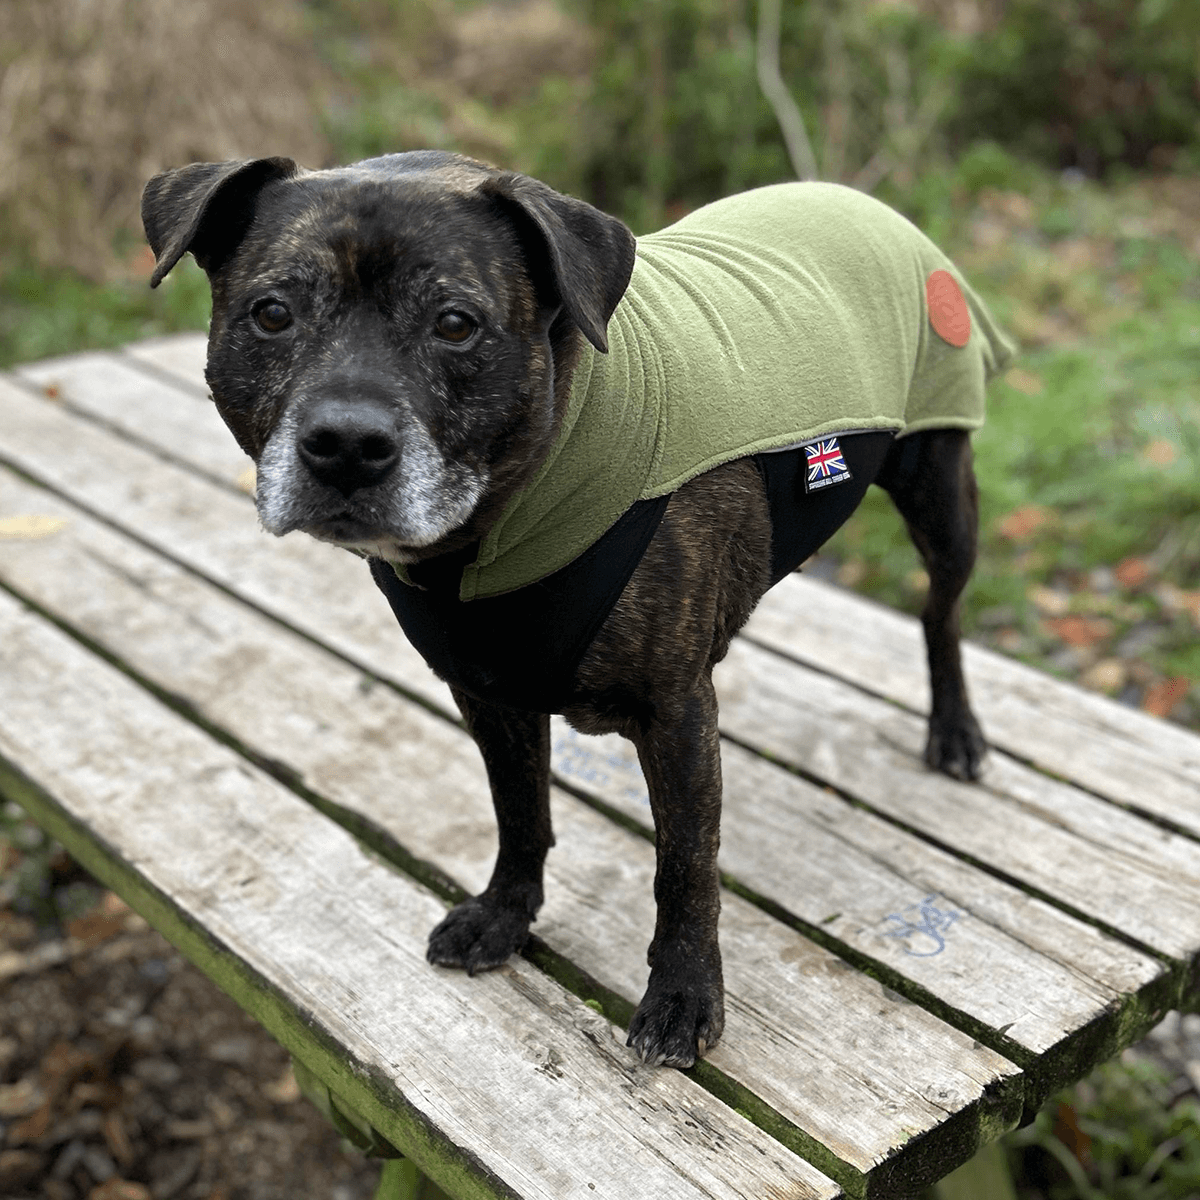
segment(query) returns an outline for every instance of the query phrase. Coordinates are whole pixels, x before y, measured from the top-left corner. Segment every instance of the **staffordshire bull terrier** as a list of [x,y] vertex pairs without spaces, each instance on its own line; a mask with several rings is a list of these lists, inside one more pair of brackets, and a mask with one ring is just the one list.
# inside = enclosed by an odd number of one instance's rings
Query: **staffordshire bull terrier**
[[957,778],[976,779],[985,748],[960,671],[958,598],[975,561],[977,504],[968,432],[982,422],[984,385],[1011,350],[955,267],[903,217],[863,194],[831,184],[777,184],[712,204],[637,242],[623,223],[534,179],[443,152],[413,152],[312,172],[284,158],[193,164],[154,177],[143,193],[143,225],[157,260],[152,286],[189,250],[208,275],[214,299],[206,376],[222,418],[258,467],[257,506],[263,526],[276,536],[299,530],[363,555],[409,637],[448,684],[485,761],[499,827],[499,853],[487,890],[454,908],[429,936],[429,961],[473,972],[497,966],[522,947],[543,898],[543,862],[551,845],[549,713],[559,712],[584,733],[618,731],[634,742],[648,786],[656,832],[655,922],[648,988],[630,1024],[628,1042],[644,1060],[687,1067],[720,1037],[724,1024],[717,859],[721,791],[717,707],[710,674],[762,594],[829,538],[874,481],[893,497],[931,580],[923,615],[932,688],[926,761]]

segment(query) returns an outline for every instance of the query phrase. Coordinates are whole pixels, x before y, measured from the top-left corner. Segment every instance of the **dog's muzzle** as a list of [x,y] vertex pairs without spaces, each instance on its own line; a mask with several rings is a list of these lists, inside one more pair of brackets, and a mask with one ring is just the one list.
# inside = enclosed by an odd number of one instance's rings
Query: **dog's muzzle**
[[359,399],[352,402],[335,397],[320,400],[310,405],[297,432],[296,445],[299,458],[318,482],[336,489],[346,497],[362,489],[383,483],[392,474],[400,459],[401,444],[392,413],[380,405]]
[[487,486],[487,472],[445,458],[430,432],[393,398],[375,398],[359,388],[353,394],[318,394],[291,406],[272,434],[258,460],[257,506],[264,528],[279,537],[298,528],[317,538],[395,561],[409,561],[412,550],[431,545],[467,521]]

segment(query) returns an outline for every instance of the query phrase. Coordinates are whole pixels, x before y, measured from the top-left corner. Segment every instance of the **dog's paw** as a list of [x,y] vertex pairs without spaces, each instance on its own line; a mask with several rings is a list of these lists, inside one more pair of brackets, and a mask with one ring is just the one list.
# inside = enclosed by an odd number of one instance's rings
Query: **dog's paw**
[[488,898],[486,893],[457,905],[430,933],[426,957],[431,964],[465,969],[469,975],[501,965],[525,944],[533,917],[525,904],[507,905]]
[[954,778],[966,781],[977,781],[981,774],[987,748],[982,732],[973,715],[968,712],[955,721],[940,721],[931,719],[928,740],[924,757],[928,765]]
[[648,988],[630,1023],[627,1044],[648,1064],[688,1068],[719,1040],[724,1027],[723,989],[718,971],[715,979],[655,970],[651,974]]

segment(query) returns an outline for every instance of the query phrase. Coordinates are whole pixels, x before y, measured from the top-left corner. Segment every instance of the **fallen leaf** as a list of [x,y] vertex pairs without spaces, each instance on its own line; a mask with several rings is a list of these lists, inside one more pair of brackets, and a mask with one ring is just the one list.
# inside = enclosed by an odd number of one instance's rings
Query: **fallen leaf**
[[1053,1131],[1054,1135],[1086,1170],[1091,1165],[1091,1138],[1080,1126],[1075,1109],[1070,1104],[1060,1103],[1055,1112]]
[[129,1166],[137,1157],[132,1145],[120,1110],[114,1109],[105,1114],[102,1129],[106,1143],[115,1160],[122,1166]]
[[1028,598],[1043,615],[1055,617],[1067,615],[1071,602],[1070,594],[1064,591],[1043,586],[1030,587],[1027,593]]
[[146,1186],[140,1183],[113,1177],[94,1188],[88,1194],[88,1200],[151,1200],[152,1194]]
[[1034,396],[1041,394],[1044,389],[1043,379],[1036,374],[1019,367],[1013,367],[1004,374],[1004,380],[1009,386],[1025,395]]
[[1141,706],[1144,711],[1160,717],[1168,717],[1187,695],[1191,687],[1191,680],[1186,677],[1173,677],[1158,682],[1150,686],[1144,694]]
[[18,1146],[25,1142],[34,1142],[42,1138],[49,1129],[52,1113],[50,1102],[46,1101],[30,1115],[23,1120],[9,1127],[7,1131],[7,1143],[12,1146]]
[[1052,510],[1040,505],[1026,505],[1014,510],[1003,517],[996,524],[997,533],[1008,540],[1017,542],[1026,541],[1051,520],[1054,514]]
[[1131,590],[1141,587],[1152,576],[1152,567],[1146,559],[1139,557],[1126,557],[1114,569],[1114,577],[1121,586]]
[[12,1084],[0,1085],[0,1118],[9,1118],[25,1116],[36,1110],[45,1100],[44,1094],[33,1077],[27,1077]]
[[65,1041],[58,1041],[52,1045],[42,1058],[41,1069],[43,1080],[53,1092],[65,1092],[82,1075],[90,1068],[96,1066],[96,1059],[91,1055],[73,1046]]
[[49,382],[42,387],[43,394],[47,399],[54,400],[59,400],[61,397],[61,389],[59,384],[55,382]]
[[1154,594],[1159,603],[1169,615],[1186,614],[1200,627],[1200,590],[1186,591],[1169,582],[1163,582],[1155,587]]
[[102,911],[111,914],[129,915],[132,911],[128,904],[118,895],[111,891],[105,891],[102,896],[99,905]]
[[170,1121],[165,1124],[164,1130],[169,1137],[176,1140],[184,1141],[202,1139],[212,1136],[215,1131],[215,1126],[210,1120],[203,1118],[197,1119],[182,1119]]
[[1078,615],[1073,615],[1044,620],[1043,624],[1048,631],[1070,646],[1078,648],[1087,648],[1110,637],[1114,629],[1114,623],[1107,618]]
[[1090,689],[1111,694],[1123,686],[1128,678],[1128,671],[1125,663],[1119,658],[1106,658],[1098,661],[1086,670],[1080,677],[1080,684]]
[[37,1182],[32,1178],[41,1172],[44,1165],[43,1156],[36,1151],[11,1149],[13,1150],[0,1150],[0,1186],[6,1190],[14,1189],[27,1182]]
[[1178,453],[1175,443],[1165,438],[1157,438],[1149,442],[1143,450],[1142,455],[1147,461],[1156,466],[1168,466],[1176,460]]
[[69,935],[81,942],[85,949],[90,949],[125,930],[125,914],[108,913],[101,911],[94,911],[67,921],[66,928]]
[[143,245],[140,249],[134,252],[128,260],[128,269],[134,278],[147,278],[153,273],[156,263],[156,259],[153,251],[149,245]]
[[48,537],[58,532],[68,524],[67,519],[43,514],[24,514],[0,519],[0,540],[32,540]]
[[300,1099],[301,1092],[290,1064],[277,1080],[262,1084],[262,1091],[271,1101],[281,1104],[290,1104]]

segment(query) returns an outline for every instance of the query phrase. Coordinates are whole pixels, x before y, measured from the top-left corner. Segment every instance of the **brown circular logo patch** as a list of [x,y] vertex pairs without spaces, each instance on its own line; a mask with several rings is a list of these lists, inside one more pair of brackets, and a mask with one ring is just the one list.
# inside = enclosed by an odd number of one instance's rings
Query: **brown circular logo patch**
[[926,284],[926,293],[930,324],[939,337],[956,348],[964,347],[969,340],[971,329],[970,314],[961,290],[952,275],[944,270],[935,270],[928,277]]

